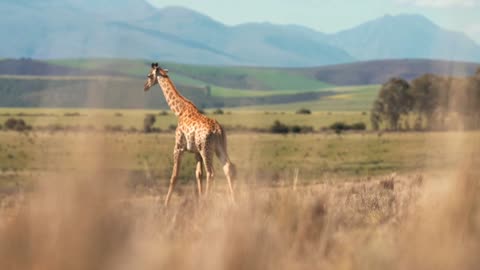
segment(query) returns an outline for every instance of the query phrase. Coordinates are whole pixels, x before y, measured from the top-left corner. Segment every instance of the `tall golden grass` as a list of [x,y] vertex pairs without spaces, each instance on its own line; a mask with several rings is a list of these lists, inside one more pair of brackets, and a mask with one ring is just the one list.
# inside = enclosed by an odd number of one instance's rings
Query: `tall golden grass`
[[0,269],[246,269],[478,269],[480,258],[478,254],[480,239],[480,218],[477,177],[468,164],[454,179],[426,179],[421,176],[390,176],[364,182],[329,184],[301,187],[253,188],[238,184],[238,201],[234,204],[229,201],[227,192],[220,187],[207,198],[198,200],[187,191],[175,197],[172,205],[165,209],[156,199],[157,194],[135,194],[121,186],[119,176],[96,174],[92,176],[50,175],[48,181],[42,181],[33,193],[26,195],[21,202],[12,201],[2,212],[0,231]]

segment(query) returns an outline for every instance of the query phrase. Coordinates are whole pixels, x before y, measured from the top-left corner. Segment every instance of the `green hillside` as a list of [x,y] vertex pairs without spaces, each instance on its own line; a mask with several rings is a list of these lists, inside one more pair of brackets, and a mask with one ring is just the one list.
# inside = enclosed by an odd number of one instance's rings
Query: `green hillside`
[[[163,67],[169,69],[172,78],[176,83],[200,87],[204,87],[208,85],[219,87],[225,89],[246,89],[258,91],[267,90],[292,90],[305,92],[306,91],[316,91],[333,85],[318,80],[306,73],[302,73],[298,72],[293,69],[267,68],[247,67],[232,67],[210,66],[190,65],[166,62],[168,63],[159,63]],[[121,73],[130,76],[135,76],[144,77],[148,71],[149,63],[141,60],[109,59],[78,59],[74,60],[68,59],[66,60],[52,60],[48,63],[70,67],[92,70]]]
[[338,87],[325,89],[332,92],[333,94],[319,99],[308,101],[295,102],[283,104],[272,104],[257,106],[240,107],[235,109],[250,110],[279,111],[294,111],[300,108],[307,108],[316,111],[354,111],[369,112],[381,86],[377,85],[368,85],[364,86]]
[[[19,107],[128,108],[167,109],[163,94],[156,89],[148,93],[143,93],[143,86],[150,64],[143,60],[115,59],[69,59],[42,61],[27,59],[11,60],[0,61],[0,107]],[[318,80],[314,74],[316,69],[296,69],[245,67],[225,67],[190,65],[166,62],[161,64],[164,68],[168,68],[171,76],[180,92],[201,108],[216,108],[221,107],[263,110],[296,110],[301,107],[319,111],[368,111],[378,90],[378,85],[364,86],[339,86]]]

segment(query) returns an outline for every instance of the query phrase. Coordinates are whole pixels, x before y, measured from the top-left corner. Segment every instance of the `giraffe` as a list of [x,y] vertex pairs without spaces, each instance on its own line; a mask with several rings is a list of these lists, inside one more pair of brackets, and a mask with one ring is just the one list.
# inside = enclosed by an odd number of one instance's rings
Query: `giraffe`
[[232,201],[234,200],[234,192],[232,184],[236,173],[236,167],[230,160],[227,151],[226,133],[220,124],[215,120],[207,117],[202,114],[192,102],[180,94],[173,83],[168,74],[168,70],[162,68],[156,63],[152,63],[150,71],[147,76],[147,80],[144,86],[144,92],[148,91],[151,87],[158,83],[171,110],[178,117],[178,124],[175,133],[175,144],[173,152],[173,167],[168,190],[164,203],[167,207],[173,192],[179,172],[182,154],[187,151],[195,154],[196,162],[196,169],[195,173],[198,193],[200,198],[202,194],[202,188],[203,166],[206,172],[206,184],[204,196],[207,195],[212,182],[214,178],[213,157],[214,153],[218,157],[221,163],[228,182],[229,191]]

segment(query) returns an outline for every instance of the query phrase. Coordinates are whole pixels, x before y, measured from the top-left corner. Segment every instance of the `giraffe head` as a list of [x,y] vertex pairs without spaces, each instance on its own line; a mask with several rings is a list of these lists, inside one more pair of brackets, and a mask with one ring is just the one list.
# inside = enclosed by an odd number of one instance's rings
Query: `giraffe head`
[[144,85],[144,91],[148,91],[151,87],[158,83],[158,76],[164,77],[168,77],[168,71],[167,69],[163,69],[160,67],[159,67],[158,63],[152,63],[151,65],[151,69],[147,76],[147,80],[145,84]]

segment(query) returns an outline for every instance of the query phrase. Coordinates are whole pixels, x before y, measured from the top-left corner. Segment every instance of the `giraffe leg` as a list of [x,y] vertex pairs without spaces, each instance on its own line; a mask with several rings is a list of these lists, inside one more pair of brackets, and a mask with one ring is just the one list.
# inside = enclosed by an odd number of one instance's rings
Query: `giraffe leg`
[[235,201],[234,196],[233,181],[236,173],[236,169],[235,166],[229,159],[225,149],[220,146],[217,149],[216,154],[222,164],[224,173],[227,179],[229,188],[230,196],[233,202]]
[[200,198],[202,194],[202,185],[203,169],[203,165],[202,156],[199,154],[195,154],[197,162],[196,167],[196,179],[197,183],[198,197]]
[[165,206],[169,206],[168,205],[176,183],[179,171],[179,169],[181,161],[182,152],[180,149],[176,148],[174,151],[173,159],[174,163],[173,166],[172,175],[170,181],[169,189],[165,200]]
[[206,172],[206,184],[205,191],[204,195],[207,196],[211,185],[214,178],[213,158],[213,152],[206,149],[202,152],[202,157],[204,164]]

